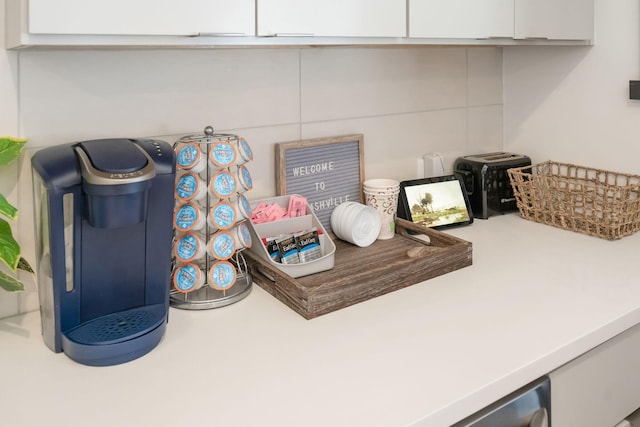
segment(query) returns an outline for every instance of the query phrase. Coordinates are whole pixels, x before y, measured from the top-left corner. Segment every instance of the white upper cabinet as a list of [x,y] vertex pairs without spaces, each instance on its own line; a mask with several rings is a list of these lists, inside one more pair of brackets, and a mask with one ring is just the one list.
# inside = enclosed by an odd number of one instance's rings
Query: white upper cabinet
[[257,36],[304,36],[327,37],[406,37],[406,0],[257,0]]
[[43,36],[177,36],[222,35],[255,36],[255,0],[150,0],[7,0],[7,28],[8,40],[16,39],[18,45],[31,37],[48,42]]
[[574,41],[592,41],[594,33],[594,0],[409,0],[408,20],[409,24],[409,37],[418,38],[459,39],[496,39],[497,44],[509,43],[510,38],[512,44],[525,40]]
[[519,39],[580,40],[593,40],[594,34],[594,0],[515,0],[515,31],[514,38]]
[[477,39],[500,38],[514,38],[514,0],[409,0],[409,36],[419,38],[458,38]]
[[192,47],[205,46],[336,45],[487,44],[504,45],[527,44],[590,44],[594,34],[594,0],[180,0],[4,0],[5,6],[6,48],[83,46]]
[[188,35],[211,34],[255,35],[255,6],[253,0],[72,0],[28,0],[28,33],[33,34],[82,35]]

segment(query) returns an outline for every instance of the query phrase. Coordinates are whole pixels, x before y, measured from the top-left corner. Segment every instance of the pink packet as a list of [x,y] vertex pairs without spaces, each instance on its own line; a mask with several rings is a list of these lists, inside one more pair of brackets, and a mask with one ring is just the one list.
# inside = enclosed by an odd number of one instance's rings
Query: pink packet
[[268,204],[266,202],[262,201],[260,201],[254,209],[257,210],[263,210],[267,208],[268,206]]
[[265,211],[263,210],[254,210],[252,213],[251,220],[254,224],[258,224],[267,222],[268,221],[268,217]]
[[288,213],[289,217],[292,218],[306,215],[307,205],[307,198],[300,196],[292,195],[289,200]]
[[268,217],[268,221],[276,221],[274,220],[282,219],[286,217],[286,210],[277,204],[275,203],[269,206],[268,206],[264,213],[266,213]]
[[251,215],[251,219],[253,223],[257,224],[264,223],[268,221],[268,215],[266,211],[269,205],[265,202],[261,201],[253,210]]

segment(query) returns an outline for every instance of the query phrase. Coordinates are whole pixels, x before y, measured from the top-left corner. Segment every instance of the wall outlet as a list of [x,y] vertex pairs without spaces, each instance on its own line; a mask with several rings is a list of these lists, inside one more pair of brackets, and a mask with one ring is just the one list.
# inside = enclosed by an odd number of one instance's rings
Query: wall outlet
[[444,160],[439,153],[429,153],[423,156],[424,168],[424,177],[434,177],[441,176],[445,175],[444,168]]

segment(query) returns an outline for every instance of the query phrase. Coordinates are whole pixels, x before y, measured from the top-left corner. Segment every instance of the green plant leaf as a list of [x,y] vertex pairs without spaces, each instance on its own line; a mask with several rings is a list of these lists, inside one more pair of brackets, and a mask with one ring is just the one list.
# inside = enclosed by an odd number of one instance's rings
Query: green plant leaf
[[0,165],[4,165],[8,164],[19,156],[27,140],[5,136],[1,136],[0,139]]
[[30,264],[24,257],[20,257],[19,264],[18,262],[17,269],[28,272],[34,274],[35,274],[33,269]]
[[11,270],[16,271],[20,258],[20,247],[13,237],[9,223],[1,218],[0,220],[0,259],[8,265]]
[[0,214],[2,214],[14,221],[17,220],[17,214],[18,210],[12,205],[8,202],[6,198],[1,194],[0,195]]
[[19,291],[23,291],[24,287],[23,283],[15,278],[1,271],[0,272],[0,288],[4,289],[4,290],[12,292]]

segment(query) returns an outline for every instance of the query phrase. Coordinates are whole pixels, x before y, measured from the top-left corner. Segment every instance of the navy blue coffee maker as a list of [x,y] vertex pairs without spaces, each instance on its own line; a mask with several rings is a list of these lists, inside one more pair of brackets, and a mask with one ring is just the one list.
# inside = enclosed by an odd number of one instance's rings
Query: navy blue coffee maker
[[55,352],[62,352],[79,363],[95,366],[113,365],[130,361],[150,352],[164,336],[168,313],[175,172],[174,152],[168,143],[154,140],[104,139],[61,145],[40,150],[32,157],[37,247],[37,276],[43,338],[46,345]]

